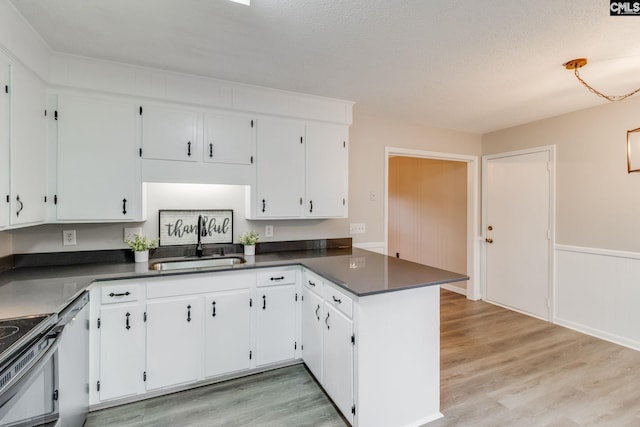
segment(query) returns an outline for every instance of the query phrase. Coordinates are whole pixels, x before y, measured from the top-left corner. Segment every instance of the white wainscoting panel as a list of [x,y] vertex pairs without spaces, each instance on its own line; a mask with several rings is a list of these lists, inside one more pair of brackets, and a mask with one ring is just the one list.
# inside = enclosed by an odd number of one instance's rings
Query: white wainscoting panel
[[640,253],[607,250],[561,245],[556,245],[556,274],[555,323],[594,336],[635,349],[640,351],[640,284]]
[[362,249],[368,250],[374,252],[385,255],[385,246],[384,242],[365,242],[361,243],[353,243],[352,246],[355,247]]

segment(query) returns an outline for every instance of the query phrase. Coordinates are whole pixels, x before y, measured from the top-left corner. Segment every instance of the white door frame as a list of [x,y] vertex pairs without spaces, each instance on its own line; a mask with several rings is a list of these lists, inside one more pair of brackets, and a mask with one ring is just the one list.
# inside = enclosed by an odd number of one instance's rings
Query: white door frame
[[478,235],[479,218],[478,173],[479,156],[466,155],[418,150],[394,147],[385,147],[385,183],[384,206],[384,251],[388,256],[388,249],[389,187],[389,159],[393,156],[414,157],[419,158],[463,162],[467,162],[467,274],[470,278],[467,284],[466,295],[468,299],[477,300],[481,298],[481,277],[482,279],[480,264],[481,239]]
[[[482,228],[480,240],[482,248],[481,252],[482,256],[482,275],[481,298],[486,301],[486,245],[484,242],[487,236],[486,232],[487,222],[487,175],[488,161],[495,159],[542,152],[548,152],[550,161],[550,182],[549,201],[550,217],[549,222],[550,226],[549,251],[549,287],[548,291],[549,299],[549,311],[548,320],[553,322],[555,317],[555,249],[556,209],[555,202],[556,196],[555,192],[556,150],[556,145],[543,146],[482,156]],[[524,313],[530,315],[530,313]]]

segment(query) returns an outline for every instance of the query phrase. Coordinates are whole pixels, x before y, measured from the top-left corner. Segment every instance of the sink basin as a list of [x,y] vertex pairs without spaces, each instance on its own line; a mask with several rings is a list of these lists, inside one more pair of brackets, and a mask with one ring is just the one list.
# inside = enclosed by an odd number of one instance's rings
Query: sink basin
[[213,267],[231,266],[247,262],[244,258],[236,256],[228,256],[230,257],[200,258],[188,259],[160,262],[151,265],[150,268],[154,270],[172,270],[192,268]]

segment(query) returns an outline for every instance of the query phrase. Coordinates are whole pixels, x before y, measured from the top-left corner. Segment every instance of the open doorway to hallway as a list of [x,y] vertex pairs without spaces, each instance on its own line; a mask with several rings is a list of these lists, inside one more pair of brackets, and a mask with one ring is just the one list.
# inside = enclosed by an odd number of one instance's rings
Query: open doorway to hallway
[[[465,161],[458,161],[401,155],[390,155],[388,159],[388,180],[387,253],[391,256],[456,272],[471,275],[469,259],[469,244],[473,245],[469,238],[469,203],[474,199],[469,197],[469,163]],[[462,283],[456,290],[451,284],[452,290],[467,294],[466,283]]]

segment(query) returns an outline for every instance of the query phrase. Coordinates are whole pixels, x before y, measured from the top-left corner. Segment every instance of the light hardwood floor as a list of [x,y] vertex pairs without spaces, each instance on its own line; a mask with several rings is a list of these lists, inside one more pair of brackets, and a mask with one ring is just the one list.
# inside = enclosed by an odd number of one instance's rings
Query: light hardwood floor
[[[457,426],[482,427],[514,426],[541,427],[605,426],[610,427],[640,427],[640,352],[635,351],[480,301],[473,302],[458,294],[441,290],[441,410],[446,417],[430,423],[429,427]],[[86,427],[105,426],[341,426],[347,425],[304,367],[298,365],[249,377],[119,407],[91,413]]]

